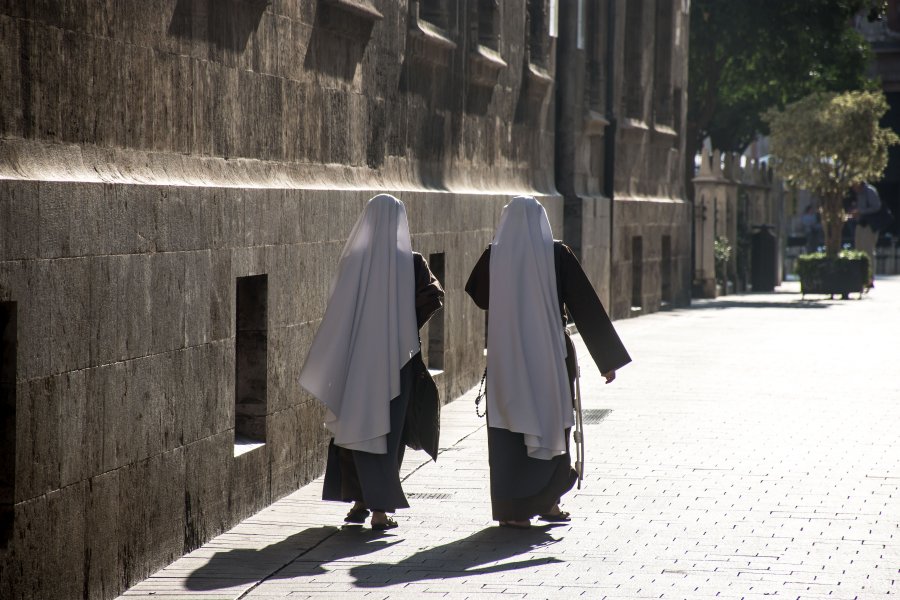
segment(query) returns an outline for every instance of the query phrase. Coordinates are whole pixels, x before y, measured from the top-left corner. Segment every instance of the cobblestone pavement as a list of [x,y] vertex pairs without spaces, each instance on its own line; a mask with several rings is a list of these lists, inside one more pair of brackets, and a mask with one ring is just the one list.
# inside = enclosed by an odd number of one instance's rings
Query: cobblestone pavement
[[879,279],[876,290],[860,300],[801,300],[795,284],[787,284],[775,294],[731,296],[615,324],[635,360],[607,387],[581,345],[585,407],[593,421],[587,425],[587,475],[583,488],[566,496],[563,505],[575,516],[570,524],[534,526],[530,531],[499,529],[490,519],[484,422],[474,416],[473,391],[443,409],[443,450],[436,465],[419,453],[408,454],[403,473],[412,508],[398,513],[399,528],[379,535],[366,527],[340,527],[347,506],[319,501],[321,481],[311,483],[129,590],[123,598],[443,598],[591,598],[792,598],[869,599],[900,593],[900,277]]

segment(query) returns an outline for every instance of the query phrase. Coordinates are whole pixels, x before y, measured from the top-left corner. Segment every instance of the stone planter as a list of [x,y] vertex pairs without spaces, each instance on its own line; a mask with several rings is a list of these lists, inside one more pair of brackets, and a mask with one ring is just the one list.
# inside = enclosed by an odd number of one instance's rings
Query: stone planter
[[840,256],[836,258],[827,258],[823,255],[816,254],[801,256],[798,263],[798,272],[801,284],[801,294],[827,294],[832,297],[838,293],[845,298],[851,293],[856,292],[862,294],[869,280],[869,261],[865,255],[852,257]]

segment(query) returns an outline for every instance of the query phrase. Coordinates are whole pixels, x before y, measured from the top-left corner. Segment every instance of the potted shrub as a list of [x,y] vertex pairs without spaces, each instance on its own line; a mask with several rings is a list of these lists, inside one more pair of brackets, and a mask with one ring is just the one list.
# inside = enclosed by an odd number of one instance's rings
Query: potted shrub
[[825,241],[825,252],[800,256],[798,268],[803,293],[840,294],[845,297],[851,292],[862,292],[868,281],[869,263],[854,252],[841,252],[841,233],[845,218],[843,200],[853,183],[880,179],[888,161],[888,148],[900,140],[894,132],[878,125],[888,107],[882,91],[855,91],[840,94],[830,93],[815,93],[787,106],[782,110],[772,109],[764,115],[771,131],[772,166],[788,185],[811,192],[822,201],[819,208]]

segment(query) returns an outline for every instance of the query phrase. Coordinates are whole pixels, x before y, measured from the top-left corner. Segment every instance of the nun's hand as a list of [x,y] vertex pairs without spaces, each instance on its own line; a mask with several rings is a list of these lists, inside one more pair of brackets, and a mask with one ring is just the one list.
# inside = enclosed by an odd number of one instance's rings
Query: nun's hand
[[606,380],[606,384],[608,384],[615,380],[616,376],[616,370],[612,370],[605,373],[602,373],[602,375],[605,379]]

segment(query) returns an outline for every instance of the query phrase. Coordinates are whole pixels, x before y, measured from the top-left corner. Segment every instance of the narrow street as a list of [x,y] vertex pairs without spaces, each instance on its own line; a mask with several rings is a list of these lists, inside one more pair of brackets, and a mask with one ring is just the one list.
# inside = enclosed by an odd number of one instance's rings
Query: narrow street
[[132,588],[122,598],[392,598],[593,598],[794,598],[867,599],[900,593],[900,354],[896,345],[900,324],[900,276],[879,278],[876,289],[859,300],[800,299],[798,283],[787,283],[774,294],[738,295],[694,303],[693,307],[615,323],[634,360],[606,387],[583,347],[580,352],[586,413],[587,475],[583,487],[562,499],[574,520],[564,524],[537,524],[529,531],[502,529],[490,520],[485,423],[474,414],[474,391],[444,407],[441,456],[435,465],[421,453],[407,453],[404,485],[413,508],[397,513],[400,528],[379,534],[365,527],[341,527],[347,506],[319,501],[321,482],[316,480]]

